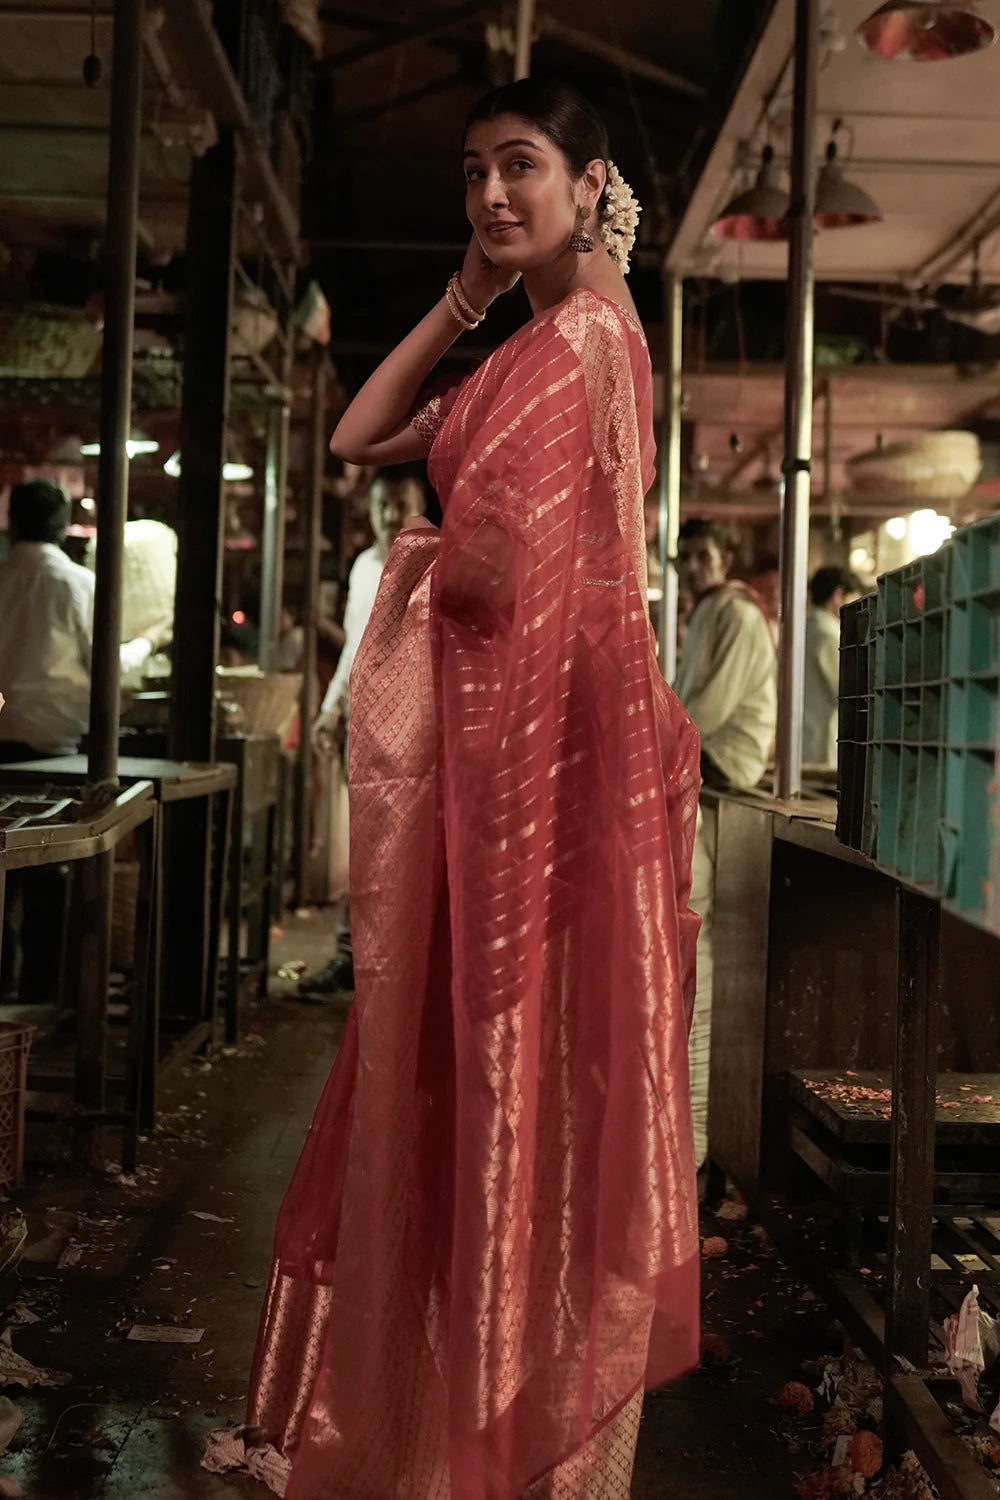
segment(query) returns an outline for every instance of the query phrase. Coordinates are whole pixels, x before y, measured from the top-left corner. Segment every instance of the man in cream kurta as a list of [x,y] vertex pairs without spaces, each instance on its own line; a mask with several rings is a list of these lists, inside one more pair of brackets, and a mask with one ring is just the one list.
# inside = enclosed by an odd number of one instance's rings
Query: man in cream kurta
[[[696,602],[689,618],[675,688],[701,735],[703,783],[707,788],[749,790],[759,783],[772,753],[777,713],[776,658],[772,634],[764,611],[750,590],[727,579],[731,559],[722,530],[709,521],[691,520],[680,529],[679,566],[682,582]],[[691,905],[703,919],[698,945],[698,980],[689,1047],[696,1165],[701,1168],[708,1154],[707,1126],[713,972],[712,939],[716,819],[713,807],[701,807],[694,857]]]
[[860,592],[860,584],[848,573],[839,567],[824,567],[817,571],[810,583],[812,610],[806,629],[803,736],[803,761],[804,765],[832,767],[837,763],[840,652],[840,611],[844,604]]

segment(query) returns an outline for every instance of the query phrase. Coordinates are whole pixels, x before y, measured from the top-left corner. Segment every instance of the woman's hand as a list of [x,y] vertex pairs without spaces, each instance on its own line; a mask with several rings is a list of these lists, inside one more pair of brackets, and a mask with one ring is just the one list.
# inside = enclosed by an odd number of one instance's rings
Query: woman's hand
[[342,728],[342,714],[338,705],[332,709],[319,712],[312,724],[312,740],[314,748],[320,755],[329,758],[336,752]]
[[511,290],[520,279],[521,272],[509,270],[483,270],[482,263],[484,252],[477,236],[473,235],[460,272],[461,284],[467,298],[475,309],[484,310],[499,296]]

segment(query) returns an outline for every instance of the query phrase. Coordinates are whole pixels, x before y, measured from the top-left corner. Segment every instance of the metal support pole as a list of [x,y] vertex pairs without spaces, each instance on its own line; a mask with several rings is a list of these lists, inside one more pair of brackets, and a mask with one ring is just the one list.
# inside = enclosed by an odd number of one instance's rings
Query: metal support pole
[[681,471],[681,428],[683,397],[682,368],[683,342],[683,280],[663,267],[664,358],[663,396],[659,438],[659,512],[658,545],[663,591],[659,622],[659,662],[661,673],[669,684],[676,677],[679,586],[676,563],[680,517]]
[[812,448],[814,299],[813,250],[815,199],[815,147],[820,11],[820,0],[796,0],[795,67],[790,203],[787,222],[789,243],[787,304],[783,482],[781,500],[781,611],[775,789],[779,798],[795,797],[801,789],[805,625]]
[[106,251],[105,301],[100,408],[100,453],[98,471],[98,522],[90,712],[88,779],[94,789],[117,789],[118,744],[120,713],[120,656],[125,526],[128,502],[128,459],[126,447],[131,421],[133,335],[138,224],[142,98],[144,0],[115,0]]
[[530,77],[536,5],[534,0],[518,0],[515,65],[515,81]]
[[889,1269],[886,1316],[886,1354],[891,1361],[899,1355],[919,1367],[926,1363],[930,1319],[938,1021],[940,1003],[940,903],[900,887],[897,891],[896,949],[897,953],[896,1023],[892,1087],[889,1238]]
[[182,464],[178,500],[178,563],[170,736],[170,753],[174,758],[208,762],[214,758],[214,691],[219,639],[224,523],[221,474],[224,460],[229,399],[229,342],[234,259],[236,158],[232,133],[223,133],[218,144],[193,164],[187,238],[187,304],[180,437]]
[[268,409],[266,446],[263,523],[261,551],[260,666],[265,673],[273,670],[275,653],[279,635],[279,622],[283,593],[285,526],[285,493],[287,470],[289,424],[289,405],[286,397],[275,400]]
[[328,362],[325,349],[317,345],[313,352],[312,431],[309,502],[306,517],[305,546],[305,573],[303,597],[303,676],[300,705],[300,751],[297,769],[296,804],[298,828],[298,857],[295,875],[295,905],[300,908],[306,904],[308,863],[311,829],[312,744],[311,726],[317,710],[317,683],[316,672],[317,638],[316,617],[319,595],[319,573],[323,488],[327,450],[326,407]]
[[829,510],[831,540],[838,545],[843,541],[843,522],[841,497],[839,489],[835,492],[833,480],[833,382],[828,376],[824,383],[824,444],[823,461],[824,465],[823,486],[824,501]]

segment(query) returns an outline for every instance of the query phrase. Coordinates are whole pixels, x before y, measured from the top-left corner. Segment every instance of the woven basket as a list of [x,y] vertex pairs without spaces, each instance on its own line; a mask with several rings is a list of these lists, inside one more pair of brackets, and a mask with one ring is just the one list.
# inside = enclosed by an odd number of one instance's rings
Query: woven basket
[[257,304],[245,301],[235,306],[232,316],[232,329],[234,349],[237,354],[245,356],[257,356],[263,353],[278,331],[279,316],[264,299]]
[[0,309],[0,375],[81,378],[89,373],[101,349],[103,331],[82,313],[71,308],[34,303],[20,310]]
[[982,456],[979,441],[975,434],[963,431],[941,431],[875,449],[849,459],[846,465],[853,488],[859,492],[876,493],[902,501],[952,504],[965,497],[978,480],[982,469]]
[[302,674],[247,674],[240,670],[217,669],[216,699],[222,703],[235,704],[242,714],[242,731],[248,734],[273,734],[283,739],[291,729],[298,711],[302,682]]
[[23,1185],[24,1125],[28,1058],[34,1027],[18,1023],[1,1022],[0,1027],[0,1190]]

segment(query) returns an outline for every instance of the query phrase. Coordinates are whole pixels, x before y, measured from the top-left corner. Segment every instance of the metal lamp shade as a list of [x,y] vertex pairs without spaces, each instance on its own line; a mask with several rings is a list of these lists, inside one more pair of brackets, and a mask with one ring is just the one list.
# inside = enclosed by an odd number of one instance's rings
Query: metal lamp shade
[[862,188],[844,179],[842,166],[834,154],[830,154],[820,171],[817,183],[815,221],[817,228],[824,230],[857,226],[881,221],[883,216],[877,204]]
[[713,238],[742,241],[775,242],[786,239],[785,218],[789,204],[788,194],[781,185],[779,168],[773,157],[773,153],[769,147],[764,154],[763,164],[753,187],[738,194],[730,201],[710,230]]
[[992,25],[965,5],[936,3],[932,0],[888,0],[857,29],[858,40],[871,52],[889,60],[933,61],[950,59],[979,51],[995,42],[996,32]]

